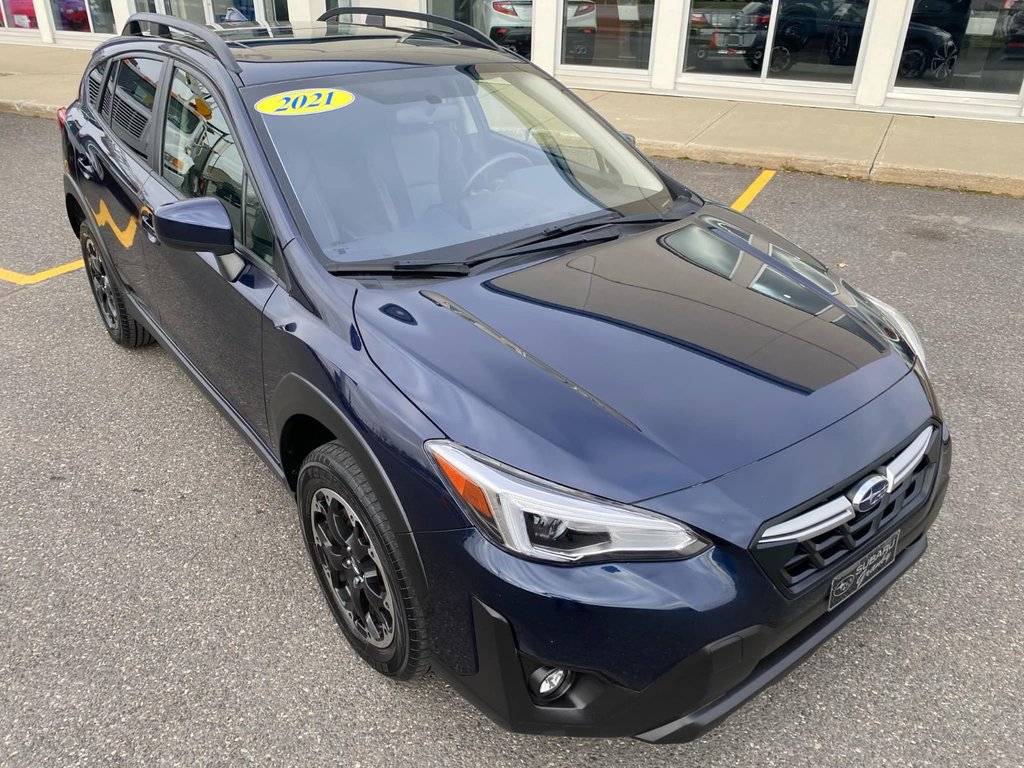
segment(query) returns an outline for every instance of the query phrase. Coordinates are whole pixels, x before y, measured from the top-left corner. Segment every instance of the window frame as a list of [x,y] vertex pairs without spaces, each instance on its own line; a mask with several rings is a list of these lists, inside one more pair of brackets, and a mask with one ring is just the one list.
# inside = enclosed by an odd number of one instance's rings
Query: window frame
[[[113,57],[106,57],[101,55],[91,62],[85,73],[80,84],[79,101],[99,117],[105,90],[110,73],[117,59]],[[96,104],[92,104],[89,92],[89,80],[92,73],[101,66],[105,67],[99,83],[99,97]]]
[[142,157],[119,136],[114,132],[111,126],[111,118],[113,106],[113,94],[110,99],[110,108],[107,112],[102,111],[103,101],[108,86],[116,88],[117,82],[114,75],[115,71],[119,73],[120,67],[125,59],[134,58],[142,58],[156,61],[161,64],[161,71],[154,98],[154,107],[151,113],[151,120],[157,120],[161,102],[161,96],[166,86],[166,76],[168,69],[168,61],[166,56],[146,51],[135,51],[121,54],[111,57],[104,80],[104,87],[101,91],[99,110],[97,114],[104,129],[106,136],[116,142],[119,147],[129,152],[144,166],[152,167],[152,160],[156,131],[150,131],[149,141],[146,148],[146,156]]
[[[241,145],[236,141],[235,145],[242,163],[243,175],[241,189],[242,205],[241,212],[242,232],[234,232],[235,250],[249,264],[265,273],[277,282],[283,284],[277,265],[282,256],[273,222],[267,214],[265,199],[254,180],[250,164]],[[213,85],[213,78],[184,60],[168,56],[166,64],[166,83],[158,106],[159,128],[154,133],[157,151],[150,164],[151,171],[158,181],[180,200],[190,199],[163,175],[163,154],[166,129],[166,116],[175,70],[179,70],[199,80],[214,97],[223,113],[232,135],[238,137],[237,123],[220,89]],[[272,261],[268,261],[246,245],[244,239],[248,229],[245,214],[248,200],[247,192],[251,184],[271,231],[273,247]]]

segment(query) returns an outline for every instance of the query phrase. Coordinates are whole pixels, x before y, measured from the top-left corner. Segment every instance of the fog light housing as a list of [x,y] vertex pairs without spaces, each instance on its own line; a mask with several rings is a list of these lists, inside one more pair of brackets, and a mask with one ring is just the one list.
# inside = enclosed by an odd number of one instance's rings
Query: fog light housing
[[535,670],[530,678],[531,687],[535,695],[540,699],[546,702],[554,701],[562,696],[572,688],[575,676],[571,670],[557,667],[553,668],[542,666]]

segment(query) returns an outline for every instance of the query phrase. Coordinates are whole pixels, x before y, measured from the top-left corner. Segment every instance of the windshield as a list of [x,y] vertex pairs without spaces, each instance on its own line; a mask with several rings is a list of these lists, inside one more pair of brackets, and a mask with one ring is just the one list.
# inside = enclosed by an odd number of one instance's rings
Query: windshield
[[388,70],[247,89],[257,120],[262,121],[294,196],[293,203],[323,254],[332,263],[402,258],[425,253],[452,262],[560,224],[613,211],[627,215],[663,212],[674,198],[648,164],[552,82],[523,66],[481,65]]

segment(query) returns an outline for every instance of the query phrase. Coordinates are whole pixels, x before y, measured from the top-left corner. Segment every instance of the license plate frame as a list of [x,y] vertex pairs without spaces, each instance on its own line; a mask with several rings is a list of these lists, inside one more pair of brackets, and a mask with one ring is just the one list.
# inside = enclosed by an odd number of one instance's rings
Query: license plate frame
[[832,579],[829,594],[828,611],[832,611],[858,592],[892,564],[895,559],[901,531],[897,530],[871,551],[843,570]]

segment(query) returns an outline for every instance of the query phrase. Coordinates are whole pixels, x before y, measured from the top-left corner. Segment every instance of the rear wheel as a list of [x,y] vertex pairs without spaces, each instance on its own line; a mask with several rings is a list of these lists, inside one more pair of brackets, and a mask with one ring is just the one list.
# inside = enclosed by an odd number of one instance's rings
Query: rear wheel
[[898,72],[900,77],[905,78],[914,79],[922,77],[927,69],[927,51],[922,45],[912,45],[904,49],[900,62]]
[[83,222],[80,229],[80,240],[86,275],[100,316],[109,335],[118,344],[127,348],[141,347],[151,344],[154,340],[145,327],[129,314],[123,297],[88,225]]
[[412,564],[405,562],[387,516],[359,465],[340,443],[332,442],[315,449],[305,460],[298,476],[297,499],[300,524],[314,571],[336,621],[351,646],[370,666],[385,675],[405,679],[415,676],[427,668],[427,645],[422,608],[413,593],[409,578]]

